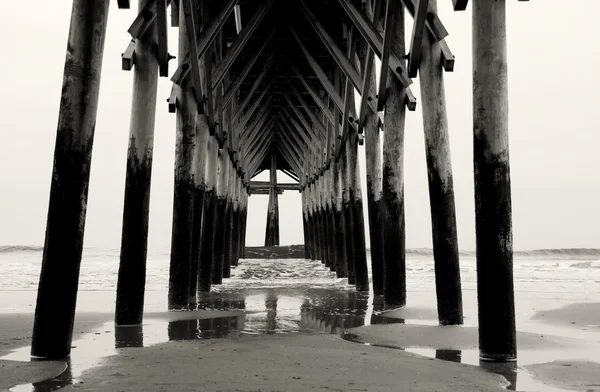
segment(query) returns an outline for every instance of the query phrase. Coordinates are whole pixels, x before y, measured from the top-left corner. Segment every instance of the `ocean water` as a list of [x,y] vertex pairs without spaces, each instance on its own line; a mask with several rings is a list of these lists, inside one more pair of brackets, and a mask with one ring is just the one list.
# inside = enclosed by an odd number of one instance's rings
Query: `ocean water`
[[[517,302],[526,306],[529,297],[536,296],[536,307],[546,299],[548,309],[559,302],[584,302],[598,300],[600,292],[600,249],[544,249],[539,250],[515,252],[513,269]],[[240,261],[239,267],[233,269],[231,279],[225,279],[223,285],[214,286],[214,291],[222,296],[235,296],[242,295],[252,302],[252,296],[275,291],[282,297],[307,297],[306,292],[315,290],[352,291],[346,279],[339,279],[318,261],[288,259],[284,260],[271,260],[249,259]],[[33,312],[41,265],[43,247],[29,246],[0,246],[0,292],[0,312]],[[119,259],[119,249],[86,248],[83,253],[79,285],[78,310],[113,312],[117,280]],[[433,258],[431,249],[409,249],[407,253],[407,279],[408,301],[418,305],[427,306],[435,303],[434,293],[435,287]],[[148,252],[145,311],[166,311],[166,294],[168,286],[169,262],[169,251]],[[474,251],[462,251],[460,260],[462,285],[466,302],[476,290],[476,265]],[[423,303],[425,297],[429,303]]]

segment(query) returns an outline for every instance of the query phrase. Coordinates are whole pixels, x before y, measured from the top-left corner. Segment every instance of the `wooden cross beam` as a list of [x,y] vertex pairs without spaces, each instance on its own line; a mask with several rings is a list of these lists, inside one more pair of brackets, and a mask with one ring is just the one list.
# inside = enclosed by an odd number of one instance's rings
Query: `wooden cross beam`
[[[263,90],[259,95],[254,101],[252,105],[246,112],[242,117],[240,123],[240,127],[245,127],[245,126],[252,115],[263,101],[270,89],[272,82],[270,82]],[[265,105],[261,109],[263,112],[267,106],[271,103],[273,98],[273,93],[268,98]]]
[[190,59],[192,58],[200,60],[211,44],[226,21],[235,6],[239,0],[230,0],[216,17],[212,19],[210,23],[198,34],[198,40],[193,42],[197,43],[189,46],[196,51],[187,53],[171,78],[173,82],[179,85],[189,71],[190,67]]
[[[283,133],[287,136],[291,136],[294,140],[298,146],[305,146],[312,151],[310,152],[316,153],[316,148],[310,139],[306,135],[305,131],[303,131],[299,124],[295,120],[291,118],[284,119],[280,117],[278,118],[281,129],[287,129],[288,131],[287,133]],[[298,134],[302,139],[302,141],[298,139]],[[288,124],[292,121],[292,125]]]
[[177,89],[175,84],[173,84],[169,98],[167,99],[168,105],[168,112],[170,113],[174,113],[176,112],[177,104]]
[[418,4],[414,18],[413,28],[411,37],[411,41],[409,53],[408,70],[409,77],[413,78],[417,76],[418,70],[420,64],[422,43],[425,31],[424,30],[429,0],[417,0]]
[[252,97],[263,80],[266,75],[269,71],[272,65],[272,61],[271,63],[265,64],[267,65],[255,80],[248,93],[240,105],[236,109],[235,113],[233,115],[232,120],[235,122],[249,103]]
[[156,19],[157,27],[158,47],[158,51],[159,75],[162,77],[168,77],[168,69],[169,55],[168,51],[167,28],[167,17],[166,12],[167,4],[167,0],[156,0]]
[[327,32],[312,12],[308,8],[304,0],[297,0],[300,7],[309,23],[317,34],[337,64],[344,73],[351,81],[356,89],[360,89],[360,75],[346,56],[333,39]]
[[179,27],[179,0],[172,0],[171,5],[171,26],[174,27]]
[[[449,35],[449,34],[444,25],[443,25],[436,12],[429,4],[427,10],[427,15],[425,24],[429,31],[432,35],[433,40],[436,42],[440,41]],[[417,0],[402,0],[402,2],[405,6],[408,11],[414,20],[417,6]]]
[[291,167],[295,170],[299,170],[300,165],[296,155],[290,152],[285,143],[281,138],[279,130],[275,134],[276,139],[275,144],[276,149],[283,155],[285,159]]
[[334,123],[335,119],[333,114],[329,108],[309,84],[303,75],[299,71],[293,63],[289,62],[290,66],[297,76],[321,111],[327,118],[329,122]]
[[130,71],[132,69],[135,62],[135,39],[132,39],[128,45],[125,51],[121,54],[122,60],[122,70]]
[[[349,79],[346,79],[344,89],[344,106],[342,112],[342,124],[344,124],[341,135],[336,141],[336,147],[334,151],[335,158],[338,159],[341,153],[342,140],[344,140],[344,135],[348,132],[345,125],[350,121],[354,125],[354,120],[349,114],[354,111],[354,105],[349,96],[353,96],[352,85]],[[354,56],[356,50],[355,45],[354,32],[355,28],[351,25],[346,28],[346,39],[348,43],[347,51],[348,57]]]
[[[382,48],[383,45],[381,37],[371,22],[365,19],[361,12],[348,0],[338,0],[358,30],[378,57],[381,58]],[[411,85],[412,81],[408,76],[406,68],[402,62],[394,56],[390,56],[389,66],[393,73],[404,86],[407,87]]]
[[213,88],[219,83],[236,59],[262,20],[273,4],[274,0],[266,0],[259,8],[253,17],[243,29],[229,49],[226,55],[215,70],[215,78]]
[[255,139],[250,143],[249,142],[245,154],[245,158],[246,162],[249,166],[256,156],[261,147],[263,147],[265,142],[271,134],[269,131],[269,126],[262,130],[264,131],[257,134],[261,135]]
[[[305,101],[302,96],[288,80],[290,86],[300,104],[306,112],[311,120],[317,127],[321,135],[321,136],[325,137],[326,133],[325,127],[317,116],[314,112]],[[292,107],[292,110],[297,111],[297,107],[293,104],[291,99],[284,89],[282,93],[284,97]]]
[[[261,55],[264,49],[275,32],[275,28],[268,38],[263,44],[261,48],[256,52],[252,59],[248,62],[231,83],[224,95],[224,102],[228,103],[237,91],[246,78],[250,71],[253,67],[256,62]],[[273,62],[276,56],[276,52],[277,51],[273,50],[264,64],[262,72],[266,72],[269,68]]]
[[139,10],[138,14],[127,31],[134,39],[138,39],[142,37],[142,36],[148,28],[154,21],[156,17],[157,3],[156,1],[148,1],[145,5],[141,10]]
[[453,7],[455,11],[461,11],[466,10],[467,4],[468,4],[468,0],[453,0]]
[[[272,111],[270,107],[265,107],[256,117],[254,121],[247,128],[240,138],[240,145],[247,146],[251,145],[261,131],[270,126],[274,120],[272,117]],[[264,124],[267,123],[267,126]]]
[[[319,135],[316,134],[313,128],[306,120],[306,119],[299,110],[299,109],[292,105],[292,109],[294,113],[296,118],[289,113],[285,107],[281,107],[281,111],[287,116],[294,127],[299,130],[304,129],[306,133],[302,133],[305,135],[305,142],[310,144],[310,139],[319,140]],[[285,95],[287,101],[291,98],[287,95]],[[297,121],[299,121],[302,126],[298,125]]]
[[280,129],[279,128],[276,134],[278,140],[276,144],[277,148],[286,158],[290,164],[290,166],[294,165],[294,169],[300,173],[300,169],[302,160],[298,155],[296,151],[291,148],[290,147],[289,143],[284,140]]
[[[196,23],[194,19],[194,13],[195,7],[192,0],[181,0],[183,10],[184,14],[188,39],[192,43],[196,42]],[[203,103],[204,101],[202,93],[202,84],[200,70],[198,61],[192,61],[191,63],[193,83],[194,83],[194,90],[198,111],[199,113],[204,114],[204,110]],[[197,48],[194,44],[190,44],[192,57],[195,59],[198,58],[198,53]]]
[[[285,142],[288,148],[296,153],[299,162],[303,162],[307,160],[307,158],[310,153],[311,146],[307,145],[303,143],[298,138],[296,133],[287,124],[283,125],[280,121],[278,124],[279,134],[279,138]],[[286,128],[287,132],[283,129]]]

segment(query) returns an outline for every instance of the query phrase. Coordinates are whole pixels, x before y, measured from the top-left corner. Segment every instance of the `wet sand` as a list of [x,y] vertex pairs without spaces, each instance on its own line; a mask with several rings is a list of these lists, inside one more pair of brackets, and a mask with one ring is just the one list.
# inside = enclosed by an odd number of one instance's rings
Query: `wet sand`
[[[77,315],[73,345],[85,342],[73,358],[101,346],[105,352],[98,360],[85,366],[82,374],[70,374],[74,370],[82,371],[81,362],[71,367],[54,384],[64,382],[64,390],[102,390],[247,391],[364,390],[373,391],[396,390],[401,387],[403,391],[502,391],[507,382],[495,373],[503,374],[519,390],[559,391],[567,389],[581,391],[600,391],[600,329],[584,334],[571,321],[587,319],[595,304],[574,304],[544,313],[553,314],[552,323],[568,325],[567,329],[553,329],[553,324],[543,320],[537,324],[539,333],[523,332],[518,333],[519,366],[532,373],[548,389],[520,389],[514,371],[503,369],[488,371],[477,360],[477,329],[473,327],[443,327],[426,324],[435,313],[433,309],[409,307],[388,313],[387,324],[345,329],[343,338],[336,334],[313,333],[266,334],[255,336],[239,333],[245,326],[231,324],[231,333],[223,332],[223,325],[215,326],[215,315],[227,323],[249,317],[240,311],[157,312],[146,314],[143,339],[118,343],[118,335],[112,327],[112,315],[105,313],[82,313]],[[66,362],[20,362],[2,360],[0,364],[0,391],[18,384],[25,384],[13,391],[32,391],[31,383],[58,376],[65,368]],[[29,345],[33,314],[0,315],[0,354],[4,355],[16,348]],[[314,314],[303,320],[319,331],[334,330],[325,317]],[[168,331],[168,337],[152,338],[158,329]],[[560,320],[559,314],[568,315],[568,320]],[[563,358],[558,361],[548,362],[553,358]],[[557,331],[566,332],[559,335],[552,335]],[[210,332],[211,327],[222,330]]]

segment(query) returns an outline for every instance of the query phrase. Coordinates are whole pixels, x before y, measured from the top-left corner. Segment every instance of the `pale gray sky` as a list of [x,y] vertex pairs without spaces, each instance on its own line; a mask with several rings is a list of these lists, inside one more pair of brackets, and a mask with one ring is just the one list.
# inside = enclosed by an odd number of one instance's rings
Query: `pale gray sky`
[[[507,0],[510,110],[510,145],[513,198],[514,245],[516,249],[572,247],[600,247],[600,188],[598,144],[600,140],[600,75],[597,71],[600,55],[596,37],[600,36],[600,25],[596,20],[600,7],[598,0],[577,0],[567,3],[559,0],[522,2]],[[59,103],[71,5],[71,1],[7,1],[0,16],[0,40],[4,54],[0,66],[3,90],[0,126],[0,244],[43,244]],[[121,55],[130,40],[126,30],[136,14],[135,10],[120,10],[111,1],[91,175],[85,245],[118,248],[120,241],[132,74],[121,70]],[[449,0],[439,0],[440,15],[451,35],[446,39],[456,58],[455,72],[445,73],[460,248],[475,249],[472,148],[471,61],[471,12],[452,12]],[[166,101],[172,84],[166,77],[159,84],[149,241],[151,249],[169,248],[171,235],[175,117],[167,112]],[[421,111],[408,114],[406,129],[406,201],[407,247],[431,247],[431,231]],[[287,191],[280,200],[281,243],[302,243],[300,195]],[[247,244],[263,243],[267,196],[252,196],[250,204]],[[176,30],[170,29],[170,53],[176,53]],[[364,180],[364,150],[361,146],[361,169]],[[419,99],[418,84],[412,89]]]

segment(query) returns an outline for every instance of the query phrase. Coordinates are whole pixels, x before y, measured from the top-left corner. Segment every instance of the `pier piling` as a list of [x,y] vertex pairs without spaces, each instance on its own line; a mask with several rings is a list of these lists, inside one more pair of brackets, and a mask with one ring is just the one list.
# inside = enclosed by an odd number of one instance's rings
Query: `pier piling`
[[[136,325],[142,323],[144,302],[150,197],[156,107],[159,64],[155,48],[158,42],[156,25],[151,25],[142,37],[136,41],[135,48],[136,63],[134,68],[132,106],[131,112],[123,213],[122,236],[115,311],[115,324],[120,325]],[[140,0],[138,9],[142,10],[150,0]]]
[[[429,32],[425,30],[422,44],[419,74],[426,153],[431,215],[438,316],[439,323],[443,325],[458,325],[463,324],[461,284],[453,182],[447,113],[442,63],[442,51],[440,42],[435,42]],[[429,9],[436,10],[436,0],[429,0]]]
[[48,359],[61,359],[70,355],[84,233],[92,152],[100,85],[103,51],[106,34],[109,0],[74,0],[72,10],[65,63],[54,156],[44,250],[34,320],[31,355]]
[[480,357],[485,360],[503,361],[514,360],[517,354],[513,274],[512,218],[508,133],[508,99],[506,21],[506,5],[504,0],[493,2],[481,0],[472,0],[473,34],[473,111],[475,203],[476,223],[476,245]]
[[[384,274],[383,289],[385,306],[395,307],[404,306],[406,302],[406,264],[405,241],[404,186],[404,141],[406,110],[405,102],[407,95],[405,87],[395,78],[390,76],[386,79],[385,98],[383,161],[382,186],[383,246],[383,268]],[[388,2],[386,10],[387,20],[385,24],[385,28],[390,40],[390,53],[399,58],[403,58],[405,53],[404,34],[404,14],[403,7],[398,5],[394,2]],[[393,31],[386,30],[393,26]]]

